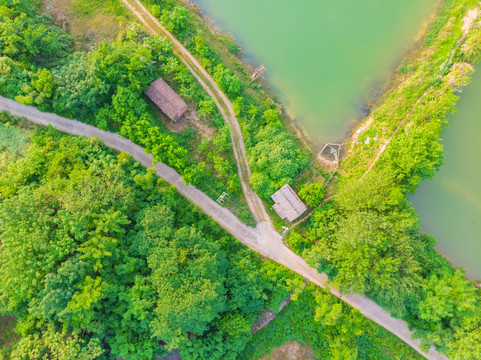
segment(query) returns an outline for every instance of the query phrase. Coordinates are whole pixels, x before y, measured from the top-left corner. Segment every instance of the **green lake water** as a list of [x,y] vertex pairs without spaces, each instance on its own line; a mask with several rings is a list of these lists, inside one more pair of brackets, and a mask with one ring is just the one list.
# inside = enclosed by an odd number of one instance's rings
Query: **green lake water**
[[360,110],[374,87],[388,78],[390,73],[413,43],[413,39],[421,32],[438,5],[438,0],[244,0],[195,0],[222,31],[232,33],[254,64],[264,64],[267,69],[267,79],[291,113],[315,143],[340,140],[356,119],[361,117]]
[[422,183],[412,200],[418,213],[424,220],[423,227],[424,231],[435,236],[438,241],[437,248],[455,264],[464,267],[468,272],[468,276],[475,279],[481,279],[481,143],[481,73],[479,69],[474,75],[472,82],[463,92],[457,106],[458,112],[450,117],[449,128],[444,131],[443,142],[445,154],[445,163],[434,179]]
[[[268,69],[267,78],[291,113],[317,144],[342,139],[344,134],[360,116],[360,109],[376,85],[385,81],[416,38],[422,31],[439,4],[437,0],[261,0],[195,0],[222,32],[231,32],[246,52],[248,59],[255,64],[264,64]],[[456,265],[465,267],[471,277],[481,279],[481,85],[481,71],[476,73],[472,84],[465,90],[459,103],[459,113],[452,116],[449,129],[445,131],[443,143],[447,152],[446,163],[434,180],[424,182],[412,199],[416,209],[424,220],[423,229],[438,239],[438,249]]]

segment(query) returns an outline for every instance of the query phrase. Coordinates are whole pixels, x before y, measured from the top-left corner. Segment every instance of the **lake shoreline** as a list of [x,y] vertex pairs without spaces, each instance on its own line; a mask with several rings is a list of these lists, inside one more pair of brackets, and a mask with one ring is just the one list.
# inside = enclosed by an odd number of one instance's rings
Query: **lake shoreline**
[[[279,96],[266,79],[262,79],[256,81],[260,88],[253,91],[265,92],[274,102],[279,111],[279,117],[284,127],[294,139],[298,145],[300,144],[302,148],[314,156],[317,154],[316,148],[321,146],[315,144],[310,138],[292,113],[288,108],[284,106],[279,98]],[[205,26],[215,38],[217,42],[222,43],[222,37],[231,37],[230,33],[224,33],[215,20],[211,18],[201,6],[192,0],[178,0],[185,6],[190,9],[192,14],[196,16],[197,20]],[[250,56],[232,36],[232,40],[240,50],[240,55],[235,55],[225,50],[247,74],[253,74],[257,67],[252,54]],[[226,54],[220,54],[225,63],[226,58]],[[235,72],[235,68],[229,67]],[[259,62],[258,66],[262,65]]]
[[477,220],[481,215],[481,193],[475,179],[479,178],[481,171],[481,162],[475,155],[469,158],[469,154],[477,154],[481,149],[476,137],[480,130],[480,126],[478,122],[479,106],[478,98],[481,90],[481,72],[479,66],[475,66],[478,69],[474,72],[471,83],[467,86],[456,106],[457,112],[449,116],[449,127],[443,131],[442,142],[446,155],[442,167],[433,179],[421,184],[419,189],[408,198],[413,203],[414,207],[423,219],[422,227],[424,232],[434,235],[438,241],[435,247],[442,254],[456,267],[464,267],[467,271],[466,278],[475,281],[481,280],[481,267],[477,258],[481,250],[481,244],[479,240],[481,226]]
[[[313,139],[294,114],[290,108],[284,105],[269,79],[259,81],[262,90],[269,94],[273,98],[281,112],[281,120],[291,135],[298,141],[314,156],[329,142],[344,143],[349,140],[368,118],[371,111],[377,106],[379,101],[388,93],[399,86],[402,82],[402,74],[397,73],[404,60],[414,57],[423,49],[423,40],[441,9],[442,0],[438,0],[434,11],[430,14],[428,19],[423,23],[420,30],[407,41],[407,47],[393,63],[388,73],[382,79],[374,80],[369,87],[369,94],[363,93],[358,94],[359,103],[355,106],[356,115],[346,121],[337,137],[331,138]],[[222,37],[232,35],[229,33],[225,33],[220,24],[195,0],[178,0],[191,11],[219,42],[222,42]],[[237,46],[241,49],[241,56],[234,56],[239,65],[251,75],[260,63],[254,54],[246,52],[243,47],[236,42]]]
[[[358,108],[366,111],[367,116],[352,119],[345,125],[346,129],[341,134],[336,142],[346,144],[343,159],[349,154],[348,148],[355,142],[362,133],[368,130],[371,123],[371,114],[389,93],[401,88],[407,76],[400,71],[404,64],[419,59],[426,49],[424,40],[435,20],[440,14],[442,1],[439,1],[435,10],[424,23],[421,30],[409,40],[409,47],[399,58],[385,79],[374,84],[371,88],[375,96],[368,96]],[[316,156],[323,143],[317,143],[309,137],[290,109],[283,105],[268,79],[259,82],[261,88],[269,94],[275,101],[282,114],[281,119],[285,127],[296,140],[303,144],[303,148],[309,151],[312,156]],[[181,0],[184,5],[188,6],[197,17],[209,30],[214,37],[219,41],[226,35],[220,25],[198,4],[190,0]],[[248,73],[253,73],[256,67],[254,54],[247,54],[243,48],[240,56],[233,56],[239,65]],[[440,251],[436,245],[436,250],[453,266],[463,266],[458,261],[454,261],[444,251]],[[471,275],[466,275],[468,279],[475,281],[479,280]]]
[[[360,107],[367,109],[369,114],[364,117],[352,119],[346,124],[346,128],[338,138],[337,142],[346,145],[342,161],[350,154],[350,148],[364,132],[368,131],[371,124],[371,113],[381,106],[384,98],[390,93],[399,89],[409,77],[400,70],[407,63],[415,61],[421,57],[426,48],[424,40],[435,20],[440,15],[442,8],[440,0],[436,6],[436,10],[424,23],[421,30],[411,38],[409,47],[398,60],[386,79],[372,86],[376,93],[375,97],[367,97]],[[267,92],[275,101],[282,114],[281,119],[285,127],[298,143],[302,143],[304,150],[308,150],[312,156],[316,156],[322,144],[316,144],[306,133],[299,122],[289,109],[282,105],[278,95],[272,87],[268,79],[259,82],[262,90]],[[188,6],[197,17],[219,42],[224,34],[220,26],[200,5],[190,0],[180,0],[183,4]],[[233,57],[247,73],[252,73],[255,69],[255,59],[253,54],[249,54],[242,49],[241,55]],[[444,251],[440,251],[436,245],[436,250],[453,266],[463,266],[459,262],[454,260]],[[477,282],[476,276],[470,274],[465,277]]]
[[[368,114],[364,117],[352,120],[352,125],[338,140],[347,145],[351,145],[352,141],[359,135],[359,131],[362,132],[368,129],[371,124],[370,120],[372,111],[376,109],[380,104],[379,103],[388,93],[400,87],[405,80],[405,75],[399,71],[405,62],[411,60],[415,59],[420,56],[425,47],[423,42],[433,23],[439,15],[441,10],[442,0],[439,0],[436,6],[436,11],[432,13],[430,17],[422,26],[423,28],[416,35],[411,38],[409,47],[398,60],[386,79],[373,86],[373,90],[377,92],[376,96],[367,98],[362,104],[368,110]],[[348,153],[344,151],[344,156]]]
[[[382,154],[388,143],[388,138],[396,136],[396,131],[407,132],[409,127],[423,127],[423,123],[416,123],[414,119],[421,117],[424,110],[421,104],[428,101],[425,96],[435,92],[436,87],[444,81],[462,84],[455,91],[455,100],[447,100],[440,93],[436,101],[440,104],[446,103],[446,108],[435,115],[437,121],[444,121],[443,129],[447,128],[453,119],[445,117],[450,111],[457,110],[459,106],[456,102],[459,97],[463,87],[469,83],[473,76],[471,69],[475,59],[465,56],[461,47],[471,37],[475,37],[476,26],[479,28],[479,15],[476,11],[476,5],[466,5],[466,12],[463,17],[459,17],[447,24],[449,30],[439,35],[441,39],[436,44],[429,46],[422,45],[415,51],[404,58],[401,64],[407,68],[412,68],[411,74],[406,75],[406,82],[411,82],[423,60],[432,68],[437,69],[438,63],[442,64],[433,79],[416,80],[422,84],[418,87],[423,88],[416,97],[409,95],[410,87],[403,82],[386,93],[373,110],[372,117],[367,117],[351,138],[349,151],[343,159],[345,162],[341,168],[344,173],[362,179],[373,166],[372,160],[376,154]],[[439,245],[439,239],[436,239],[435,249],[453,268],[467,266],[460,261],[459,254],[449,253],[445,246]],[[444,40],[453,45],[446,50],[443,55],[432,56],[436,51],[440,50]],[[387,121],[396,111],[401,111],[401,116],[393,124],[385,125]],[[474,282],[479,282],[479,276],[471,273],[465,277]],[[443,162],[435,170],[433,177],[439,177],[439,167],[447,166]],[[381,141],[374,142],[380,132]],[[385,157],[383,165],[388,165],[389,161]],[[396,108],[401,109],[401,104],[406,109],[402,111]],[[416,196],[409,195],[408,201]],[[451,243],[456,238],[451,235]],[[447,104],[453,101],[452,108]],[[443,135],[439,134],[438,143]],[[426,180],[424,177],[418,184]],[[384,133],[378,129],[384,129]],[[477,25],[472,25],[475,21]]]

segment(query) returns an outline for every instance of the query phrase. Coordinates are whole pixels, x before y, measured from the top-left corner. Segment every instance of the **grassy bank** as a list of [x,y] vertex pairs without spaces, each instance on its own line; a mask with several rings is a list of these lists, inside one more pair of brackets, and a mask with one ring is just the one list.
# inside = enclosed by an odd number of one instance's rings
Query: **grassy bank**
[[452,111],[457,98],[455,93],[461,91],[463,84],[446,84],[447,81],[464,76],[462,72],[457,74],[453,72],[463,69],[452,66],[458,62],[462,64],[473,61],[473,56],[476,50],[461,49],[463,45],[473,41],[468,37],[476,36],[472,30],[465,39],[462,28],[467,9],[475,7],[477,2],[473,0],[461,5],[459,1],[446,1],[439,15],[426,35],[424,41],[424,46],[416,52],[414,56],[407,57],[401,64],[396,71],[402,79],[401,84],[384,95],[373,110],[369,118],[371,125],[363,128],[358,138],[352,141],[349,150],[341,168],[346,177],[360,177],[365,173],[380,150],[396,129],[401,125],[400,132],[414,122],[420,127],[423,119],[435,118],[444,120],[447,112]]

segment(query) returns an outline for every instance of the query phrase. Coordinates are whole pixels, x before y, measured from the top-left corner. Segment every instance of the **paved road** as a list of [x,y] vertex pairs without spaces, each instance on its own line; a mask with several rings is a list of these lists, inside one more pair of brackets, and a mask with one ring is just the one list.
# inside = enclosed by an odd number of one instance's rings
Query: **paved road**
[[139,0],[122,0],[126,7],[130,9],[135,16],[145,25],[150,32],[168,37],[174,45],[174,52],[185,65],[201,85],[214,100],[225,121],[229,123],[234,154],[238,165],[238,173],[245,198],[256,223],[265,222],[271,224],[271,221],[265,209],[262,201],[256,193],[250,188],[249,181],[251,173],[247,162],[245,145],[243,139],[241,129],[232,107],[231,103],[223,92],[219,88],[213,79],[185,47],[167,30],[160,23],[143,5]]
[[[244,224],[234,215],[192,185],[185,185],[180,175],[173,169],[159,162],[155,167],[158,176],[176,187],[177,191],[202,210],[241,242],[253,250],[285,266],[299,274],[308,280],[326,289],[327,274],[319,273],[308,265],[303,259],[285,246],[280,235],[274,231],[270,224],[262,222],[253,228]],[[70,134],[89,137],[96,137],[103,140],[107,146],[116,150],[130,154],[134,159],[146,167],[152,167],[152,155],[144,153],[143,148],[116,134],[101,130],[78,121],[65,118],[49,113],[44,113],[33,107],[20,104],[12,100],[0,97],[0,110],[5,110],[14,115],[24,117],[34,123],[41,125],[51,125],[60,130]],[[448,359],[431,348],[428,354],[422,353],[419,348],[420,340],[411,340],[411,333],[406,322],[391,317],[385,310],[363,295],[341,295],[337,290],[329,288],[332,293],[353,307],[359,309],[361,313],[397,336],[429,360]]]

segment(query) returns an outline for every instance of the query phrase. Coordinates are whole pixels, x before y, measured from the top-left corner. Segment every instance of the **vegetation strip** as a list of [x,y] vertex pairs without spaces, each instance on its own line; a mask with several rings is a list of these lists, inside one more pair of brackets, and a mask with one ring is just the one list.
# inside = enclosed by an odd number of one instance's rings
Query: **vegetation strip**
[[[249,180],[251,175],[247,161],[245,148],[239,124],[232,108],[232,104],[217,86],[214,81],[198,62],[172,34],[162,26],[142,4],[137,0],[122,0],[126,6],[130,9],[149,30],[155,33],[166,35],[173,42],[179,57],[208,93],[212,96],[216,103],[225,120],[230,126],[233,149],[238,166],[238,171],[244,193],[252,213],[257,222],[266,222],[271,225],[271,221],[265,210],[263,203],[257,194],[253,192],[249,185]],[[145,19],[147,17],[149,21]]]
[[[366,171],[361,178],[362,178],[368,174],[376,164],[392,140],[403,126],[404,126],[412,113],[415,109],[415,106],[422,102],[425,97],[432,89],[436,85],[432,85],[422,94],[397,127],[383,145]],[[457,46],[464,41],[469,33],[474,22],[478,15],[480,4],[474,9],[469,11],[464,21],[463,29],[463,33],[456,42],[456,46]],[[451,50],[449,57],[450,61],[452,61],[452,58],[456,49],[456,47]],[[362,130],[365,131],[369,129],[369,126]]]

